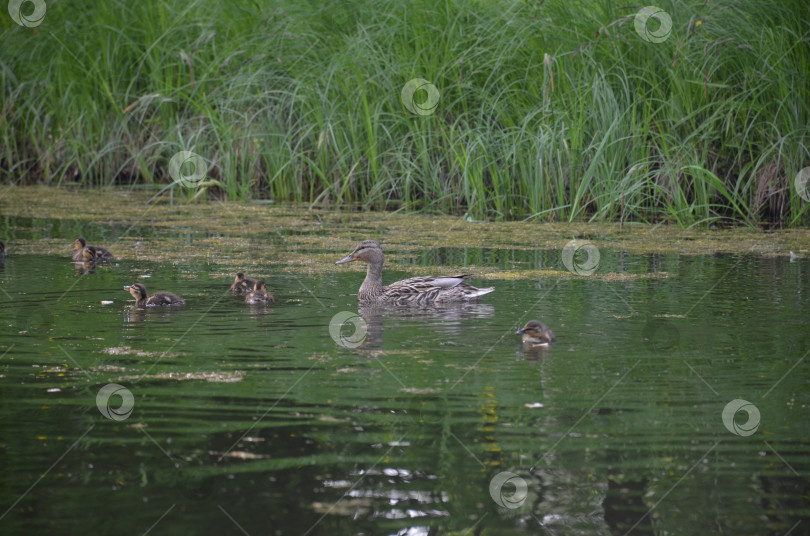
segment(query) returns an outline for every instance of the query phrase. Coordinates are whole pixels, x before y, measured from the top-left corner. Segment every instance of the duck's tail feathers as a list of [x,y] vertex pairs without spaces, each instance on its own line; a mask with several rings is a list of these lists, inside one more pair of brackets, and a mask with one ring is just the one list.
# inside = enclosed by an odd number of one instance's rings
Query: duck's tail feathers
[[485,288],[474,288],[466,293],[467,297],[471,299],[479,297],[485,295],[494,291],[496,289],[493,287],[489,287]]

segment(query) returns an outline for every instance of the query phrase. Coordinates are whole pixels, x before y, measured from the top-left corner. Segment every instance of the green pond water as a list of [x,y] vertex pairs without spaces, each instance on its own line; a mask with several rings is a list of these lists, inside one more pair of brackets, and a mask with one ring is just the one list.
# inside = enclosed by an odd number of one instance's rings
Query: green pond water
[[[746,254],[700,256],[641,254],[602,249],[598,272],[667,273],[668,277],[609,282],[595,277],[473,280],[473,284],[497,288],[475,304],[426,310],[358,308],[355,293],[364,277],[356,265],[315,275],[274,269],[265,279],[277,303],[251,307],[228,293],[230,278],[205,255],[172,263],[122,259],[89,271],[74,266],[67,256],[77,226],[43,227],[32,234],[7,218],[0,227],[11,252],[0,269],[0,458],[0,532],[4,534],[495,535],[556,534],[810,534],[810,329],[810,261]],[[559,250],[437,248],[398,252],[395,246],[385,253],[407,255],[411,265],[463,265],[473,258],[479,267],[563,270]],[[137,309],[121,286],[142,281],[150,291],[171,290],[187,299],[185,308]],[[558,341],[542,353],[526,355],[514,331],[535,317],[554,328]],[[13,237],[65,242],[63,255],[14,254]],[[395,260],[387,263],[386,282],[413,274]],[[134,234],[156,242],[174,231],[143,228]],[[103,235],[102,226],[82,225],[85,234]]]

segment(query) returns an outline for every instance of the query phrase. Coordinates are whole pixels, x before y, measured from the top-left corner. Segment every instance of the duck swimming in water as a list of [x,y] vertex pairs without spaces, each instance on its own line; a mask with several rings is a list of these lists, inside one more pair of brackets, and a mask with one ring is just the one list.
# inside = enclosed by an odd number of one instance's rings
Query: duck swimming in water
[[358,293],[358,301],[363,302],[377,302],[398,305],[430,305],[471,300],[494,291],[493,287],[479,289],[465,282],[470,274],[437,277],[429,276],[411,278],[392,283],[386,286],[382,285],[382,268],[384,260],[383,252],[379,242],[372,240],[365,240],[360,243],[351,254],[335,263],[340,264],[357,261],[367,262],[367,273]]
[[521,334],[524,347],[529,349],[543,346],[547,346],[551,343],[555,341],[555,336],[552,330],[537,320],[531,320],[521,329],[515,332]]
[[245,302],[248,304],[273,303],[275,297],[267,291],[266,284],[262,281],[256,281],[253,287],[246,295]]
[[252,290],[257,280],[246,278],[244,273],[238,272],[230,288],[231,292],[233,296],[240,296],[245,295]]
[[4,262],[6,255],[5,246],[4,242],[0,239],[0,262]]
[[129,291],[136,301],[135,305],[139,307],[150,306],[162,306],[185,305],[185,300],[175,294],[168,292],[158,292],[147,297],[147,291],[145,285],[138,283],[128,286],[124,286],[124,290]]
[[83,237],[75,239],[73,250],[74,248],[73,260],[79,262],[89,262],[101,260],[109,260],[113,258],[113,256],[110,251],[102,247],[89,245]]

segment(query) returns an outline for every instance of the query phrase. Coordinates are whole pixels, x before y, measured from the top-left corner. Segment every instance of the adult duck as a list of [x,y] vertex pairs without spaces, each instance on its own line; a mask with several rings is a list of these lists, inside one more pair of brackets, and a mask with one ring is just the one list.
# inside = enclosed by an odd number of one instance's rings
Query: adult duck
[[385,286],[382,283],[382,268],[384,261],[383,251],[379,243],[373,240],[365,240],[360,243],[352,253],[335,263],[340,264],[358,261],[367,263],[367,273],[358,293],[358,300],[365,303],[378,302],[399,305],[429,305],[472,300],[494,291],[493,287],[477,288],[465,282],[471,275],[467,274],[450,276],[427,276],[411,278],[395,282]]

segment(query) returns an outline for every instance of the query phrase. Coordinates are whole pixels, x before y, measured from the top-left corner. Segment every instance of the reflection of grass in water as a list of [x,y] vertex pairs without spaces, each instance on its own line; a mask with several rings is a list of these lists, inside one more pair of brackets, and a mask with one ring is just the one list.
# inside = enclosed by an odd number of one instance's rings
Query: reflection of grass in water
[[31,302],[21,303],[21,298],[10,302],[16,312],[13,328],[18,333],[25,333],[32,336],[39,337],[45,336],[54,328],[54,320],[50,311],[43,306],[44,303]]
[[[668,221],[682,223],[779,221],[787,226],[809,222],[807,208],[790,184],[808,152],[808,55],[805,0],[776,2],[690,0],[671,10],[672,34],[662,43],[645,42],[634,32],[636,9],[595,1],[409,3],[381,0],[330,3],[328,7],[287,0],[270,4],[201,0],[191,4],[136,2],[53,4],[35,37],[12,24],[3,31],[3,62],[13,74],[2,81],[6,120],[0,123],[0,141],[15,165],[2,180],[78,181],[86,185],[138,182],[167,185],[167,162],[181,149],[201,154],[210,170],[201,184],[234,199],[260,197],[328,205],[399,208],[501,219]],[[424,117],[409,113],[399,100],[404,83],[416,77],[428,78],[441,94],[436,112]],[[171,195],[191,198],[196,190],[175,186]]]

